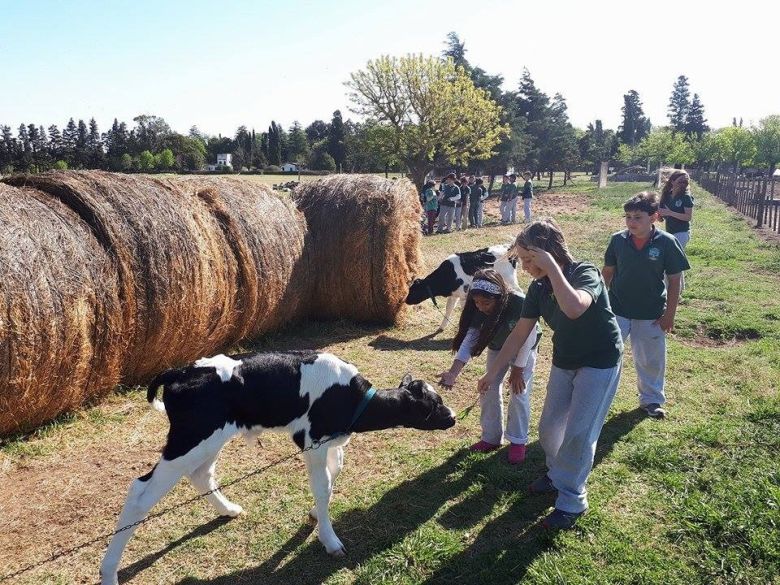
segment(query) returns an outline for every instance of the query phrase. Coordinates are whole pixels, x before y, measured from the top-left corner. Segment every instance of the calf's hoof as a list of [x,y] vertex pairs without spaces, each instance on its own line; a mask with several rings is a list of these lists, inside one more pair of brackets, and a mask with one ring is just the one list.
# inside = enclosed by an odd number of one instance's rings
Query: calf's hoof
[[329,555],[335,558],[341,558],[346,556],[346,550],[342,544],[340,547],[332,551],[328,551]]
[[241,505],[231,503],[231,504],[227,505],[221,513],[221,516],[229,517],[234,518],[241,514],[244,511]]

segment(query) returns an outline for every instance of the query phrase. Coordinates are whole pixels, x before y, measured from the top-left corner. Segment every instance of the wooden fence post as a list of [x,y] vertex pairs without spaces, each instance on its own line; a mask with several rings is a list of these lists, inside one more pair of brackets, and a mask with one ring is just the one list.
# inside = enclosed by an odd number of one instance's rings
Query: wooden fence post
[[767,180],[763,179],[762,183],[758,190],[758,195],[757,218],[757,222],[756,227],[759,228],[763,227],[764,214],[766,194],[767,192]]

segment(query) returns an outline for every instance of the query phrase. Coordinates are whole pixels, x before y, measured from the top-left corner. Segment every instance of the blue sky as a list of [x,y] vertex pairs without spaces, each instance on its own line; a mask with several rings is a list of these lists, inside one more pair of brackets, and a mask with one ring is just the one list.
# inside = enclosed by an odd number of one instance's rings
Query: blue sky
[[653,123],[666,124],[666,105],[676,76],[685,74],[702,99],[711,126],[728,125],[734,115],[749,122],[780,111],[780,77],[774,72],[779,62],[780,3],[746,0],[723,9],[695,0],[628,2],[615,0],[522,2],[503,0],[420,0],[312,2],[189,1],[0,1],[0,123],[16,128],[21,122],[63,126],[68,118],[95,118],[104,131],[115,117],[128,122],[141,113],[163,116],[175,130],[185,133],[192,124],[211,134],[233,134],[239,124],[264,130],[273,118],[287,127],[296,119],[305,125],[318,118],[327,120],[336,108],[351,116],[343,82],[371,58],[415,52],[440,54],[447,31],[455,30],[465,40],[469,61],[505,78],[507,87],[515,87],[525,65],[543,91],[564,94],[574,124],[581,127],[599,117],[610,128],[619,125],[623,93],[636,88]]

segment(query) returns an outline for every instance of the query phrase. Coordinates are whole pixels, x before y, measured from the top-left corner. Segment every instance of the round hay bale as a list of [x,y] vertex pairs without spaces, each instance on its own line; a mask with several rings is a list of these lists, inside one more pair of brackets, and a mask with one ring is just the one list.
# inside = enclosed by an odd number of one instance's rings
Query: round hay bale
[[409,283],[419,271],[420,206],[416,190],[410,181],[405,179],[393,181],[374,175],[336,175],[301,185],[293,192],[293,199],[306,218],[309,234],[305,249],[306,262],[311,294],[306,315],[321,318],[350,318],[363,321],[394,323],[401,318]]
[[92,236],[90,227],[65,205],[43,193],[29,188],[16,188],[0,183],[0,297],[0,436],[28,430],[89,400],[103,397],[118,383],[126,343],[123,337],[124,319],[120,304],[119,287],[111,258]]
[[235,298],[235,259],[207,208],[192,197],[162,181],[148,177],[96,172],[59,172],[7,179],[8,183],[30,185],[61,201],[76,212],[91,228],[98,242],[111,256],[117,271],[128,349],[123,366],[123,380],[133,383],[142,381],[165,368],[198,358],[232,341],[236,315],[230,306],[230,299]]
[[305,219],[287,196],[275,193],[265,185],[235,178],[209,178],[197,177],[181,177],[171,180],[171,184],[196,196],[218,223],[219,231],[231,249],[237,265],[235,306],[238,316],[232,342],[253,337],[278,328],[299,316],[309,288],[290,285],[300,281],[303,271],[302,260],[306,229]]

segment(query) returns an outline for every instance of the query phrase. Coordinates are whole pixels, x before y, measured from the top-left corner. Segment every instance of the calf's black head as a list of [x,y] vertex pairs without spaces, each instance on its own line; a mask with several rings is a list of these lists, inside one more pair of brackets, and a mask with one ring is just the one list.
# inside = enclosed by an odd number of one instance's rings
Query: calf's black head
[[416,305],[434,296],[438,296],[447,297],[464,283],[457,275],[453,264],[451,260],[446,260],[430,274],[423,279],[415,279],[411,284],[405,303],[409,305]]
[[403,412],[403,426],[423,430],[442,430],[450,428],[455,425],[455,416],[453,410],[443,404],[442,397],[428,384],[422,380],[412,380],[411,374],[406,374],[399,385],[401,396]]

